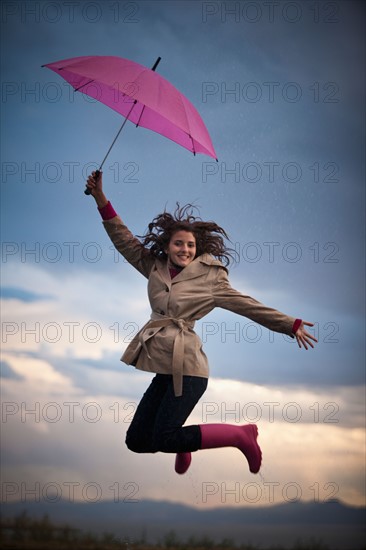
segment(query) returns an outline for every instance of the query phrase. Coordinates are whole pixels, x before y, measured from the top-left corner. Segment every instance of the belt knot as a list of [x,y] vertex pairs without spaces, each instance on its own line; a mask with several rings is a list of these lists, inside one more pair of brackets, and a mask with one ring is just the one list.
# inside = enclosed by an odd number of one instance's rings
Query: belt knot
[[184,349],[184,329],[193,329],[196,321],[180,318],[166,317],[153,311],[150,321],[145,326],[140,335],[140,342],[147,355],[147,357],[151,359],[145,342],[156,335],[161,329],[170,325],[176,325],[179,330],[175,337],[173,346],[172,369],[174,393],[178,397],[182,395],[183,381]]

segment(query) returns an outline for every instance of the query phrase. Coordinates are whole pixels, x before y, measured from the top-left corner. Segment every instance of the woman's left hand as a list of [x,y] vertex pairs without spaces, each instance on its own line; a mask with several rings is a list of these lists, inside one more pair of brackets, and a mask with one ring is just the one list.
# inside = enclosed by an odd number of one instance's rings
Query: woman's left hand
[[298,343],[300,349],[303,345],[306,350],[307,350],[309,346],[313,348],[314,348],[312,341],[317,342],[318,342],[316,338],[312,335],[305,329],[305,325],[308,326],[314,326],[314,324],[302,320],[301,324],[297,330],[295,334],[296,339]]

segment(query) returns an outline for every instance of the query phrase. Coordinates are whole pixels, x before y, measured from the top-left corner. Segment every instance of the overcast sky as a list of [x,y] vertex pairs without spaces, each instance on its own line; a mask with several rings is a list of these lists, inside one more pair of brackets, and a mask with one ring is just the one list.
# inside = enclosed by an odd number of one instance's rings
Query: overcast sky
[[[365,86],[364,9],[363,2],[255,2],[144,1],[128,2],[2,2],[2,316],[3,480],[7,482],[5,498],[21,498],[21,490],[54,482],[64,491],[74,482],[76,498],[89,499],[82,487],[90,481],[101,488],[101,499],[113,498],[112,484],[134,483],[139,499],[173,500],[200,507],[225,504],[222,490],[207,495],[207,482],[227,487],[255,482],[262,492],[256,506],[298,497],[304,500],[335,498],[357,506],[364,502],[364,293]],[[157,70],[191,100],[200,113],[211,135],[219,161],[187,151],[156,133],[127,124],[104,167],[105,192],[134,234],[142,234],[153,217],[165,208],[173,210],[176,202],[197,204],[203,219],[213,219],[227,230],[240,261],[229,271],[232,286],[288,314],[313,322],[319,344],[311,351],[299,350],[294,342],[231,313],[217,309],[196,325],[212,368],[209,386],[189,422],[258,422],[264,455],[263,478],[251,476],[240,453],[228,449],[195,453],[190,473],[179,478],[173,471],[173,455],[136,456],[127,450],[123,442],[130,418],[151,377],[118,361],[129,340],[150,316],[145,280],[113,252],[93,200],[82,193],[87,174],[99,165],[122,121],[117,112],[76,93],[58,76],[41,65],[79,55],[118,55],[150,67],[159,55],[162,59]],[[227,496],[227,505],[252,505],[255,497],[241,494],[239,502]],[[272,500],[263,483],[278,483]],[[293,482],[288,494],[282,489]]]

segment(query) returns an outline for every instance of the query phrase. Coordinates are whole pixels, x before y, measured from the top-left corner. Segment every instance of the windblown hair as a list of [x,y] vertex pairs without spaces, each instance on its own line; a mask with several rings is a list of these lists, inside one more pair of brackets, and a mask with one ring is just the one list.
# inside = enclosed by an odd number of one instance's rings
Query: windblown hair
[[225,246],[224,238],[229,239],[224,229],[212,221],[204,222],[199,216],[195,216],[194,211],[198,209],[189,203],[181,208],[178,202],[173,215],[165,211],[155,217],[148,226],[148,230],[142,238],[142,243],[145,247],[149,248],[152,255],[157,258],[166,259],[167,255],[165,252],[172,237],[175,232],[182,230],[190,232],[195,236],[196,242],[196,257],[206,253],[210,254],[222,262],[227,266],[234,257],[235,251]]

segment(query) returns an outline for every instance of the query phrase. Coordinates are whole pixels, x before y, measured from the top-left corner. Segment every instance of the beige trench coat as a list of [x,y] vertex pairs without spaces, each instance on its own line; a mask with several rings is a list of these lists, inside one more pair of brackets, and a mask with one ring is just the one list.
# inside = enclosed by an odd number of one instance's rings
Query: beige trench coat
[[216,307],[220,307],[246,317],[274,331],[293,336],[292,329],[295,319],[266,306],[249,296],[244,295],[231,287],[226,269],[221,262],[206,254],[196,258],[176,276],[171,279],[166,261],[155,259],[123,223],[121,217],[117,216],[103,223],[106,230],[115,247],[126,259],[133,266],[148,279],[148,295],[152,310],[151,319],[147,322],[133,339],[120,360],[143,371],[173,375],[174,390],[176,396],[182,395],[182,375],[208,377],[209,371],[207,358],[202,349],[202,342],[193,329],[195,321],[201,319]]

